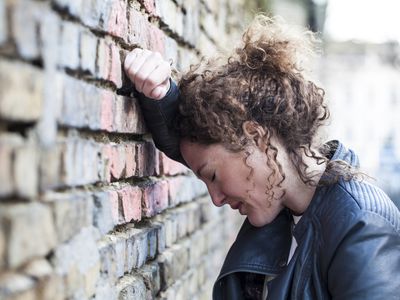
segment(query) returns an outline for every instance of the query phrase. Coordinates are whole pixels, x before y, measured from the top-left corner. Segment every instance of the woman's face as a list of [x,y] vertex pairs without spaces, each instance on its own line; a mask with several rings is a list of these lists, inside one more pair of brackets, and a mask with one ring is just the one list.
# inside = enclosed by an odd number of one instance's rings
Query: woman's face
[[183,140],[180,146],[182,156],[193,171],[207,186],[210,195],[214,204],[219,207],[225,204],[230,205],[232,209],[238,209],[241,214],[247,216],[251,224],[259,227],[269,223],[275,218],[284,207],[281,198],[282,190],[277,187],[273,188],[274,192],[278,199],[270,200],[266,193],[267,187],[267,178],[273,172],[267,165],[267,155],[256,146],[251,146],[245,149],[250,153],[246,160],[246,155],[244,151],[234,153],[228,150],[222,144],[203,145]]

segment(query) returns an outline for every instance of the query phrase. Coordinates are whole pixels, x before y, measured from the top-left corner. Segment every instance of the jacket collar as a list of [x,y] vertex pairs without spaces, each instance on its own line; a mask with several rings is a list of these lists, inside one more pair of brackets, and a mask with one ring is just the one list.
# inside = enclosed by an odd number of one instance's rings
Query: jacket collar
[[235,241],[229,251],[223,265],[218,279],[234,272],[246,272],[259,273],[267,275],[277,275],[285,267],[291,240],[291,222],[292,218],[288,210],[284,209],[275,219],[273,222],[262,227],[255,227],[250,224],[247,217],[241,228]]

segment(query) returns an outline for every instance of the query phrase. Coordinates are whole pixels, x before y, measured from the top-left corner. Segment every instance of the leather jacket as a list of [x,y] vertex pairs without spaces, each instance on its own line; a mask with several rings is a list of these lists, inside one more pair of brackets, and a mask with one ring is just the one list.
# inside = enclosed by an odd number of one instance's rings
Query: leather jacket
[[[337,183],[318,187],[309,206],[298,223],[294,228],[291,214],[285,208],[271,223],[259,228],[252,226],[246,219],[227,255],[213,289],[213,299],[237,300],[242,299],[260,299],[265,276],[272,276],[272,280],[268,281],[268,299],[278,300],[289,299],[303,299],[400,300],[400,213],[391,200],[378,188],[364,181],[353,180],[349,181],[339,180]],[[153,100],[140,95],[139,99],[146,123],[151,132],[156,146],[174,160],[185,163],[179,151],[179,141],[170,128],[179,103],[179,90],[172,80],[170,90],[163,100]],[[344,160],[354,166],[358,164],[356,155],[351,150],[347,150],[340,142],[334,141],[336,149],[329,158]],[[296,239],[298,246],[288,265],[287,262],[292,236]]]

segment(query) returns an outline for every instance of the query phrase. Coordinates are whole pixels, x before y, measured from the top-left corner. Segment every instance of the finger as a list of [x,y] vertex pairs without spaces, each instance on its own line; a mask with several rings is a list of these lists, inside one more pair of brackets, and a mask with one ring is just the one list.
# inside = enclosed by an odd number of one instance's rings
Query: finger
[[138,71],[141,67],[146,61],[147,59],[151,54],[151,52],[147,50],[143,50],[143,52],[142,52],[138,55],[136,57],[129,66],[127,71],[127,75],[134,84],[136,88],[136,81],[135,77]]
[[157,100],[159,100],[163,98],[167,94],[169,87],[169,85],[161,85],[156,87],[150,92],[149,97],[150,98]]
[[142,89],[142,93],[146,94],[150,94],[153,89],[158,86],[162,84],[166,84],[169,83],[169,79],[171,75],[171,69],[168,63],[164,61],[155,68],[148,76],[145,80]]
[[136,58],[138,56],[143,52],[143,49],[137,48],[136,48],[127,54],[127,55],[125,59],[124,64],[125,71],[127,71],[131,65],[132,63]]
[[[143,87],[146,81],[149,76],[154,70],[158,68],[159,65],[163,63],[163,61],[161,55],[157,53],[152,53],[151,56],[147,57],[147,58],[146,62],[142,64],[142,65],[135,75],[135,86],[138,91],[141,92],[143,91]],[[156,85],[153,85],[152,89]],[[151,85],[151,81],[150,79],[150,83]]]

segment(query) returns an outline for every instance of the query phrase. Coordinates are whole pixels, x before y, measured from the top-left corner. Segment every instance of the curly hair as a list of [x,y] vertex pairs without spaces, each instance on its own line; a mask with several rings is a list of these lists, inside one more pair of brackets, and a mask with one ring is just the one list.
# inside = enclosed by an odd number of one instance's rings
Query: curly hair
[[[315,174],[309,172],[303,154],[316,160],[318,164],[327,163],[327,171],[335,181],[340,177],[351,178],[355,176],[350,166],[341,161],[329,161],[326,155],[331,149],[326,144],[319,147],[319,151],[312,150],[320,128],[329,117],[329,111],[324,97],[325,91],[306,78],[302,65],[305,59],[311,56],[315,52],[318,41],[311,31],[295,32],[280,19],[258,14],[242,36],[242,44],[225,60],[221,57],[214,59],[203,59],[198,65],[192,65],[189,71],[180,80],[181,101],[175,125],[179,138],[203,144],[223,143],[230,151],[242,151],[249,142],[245,137],[242,125],[245,121],[252,121],[262,126],[267,133],[264,138],[266,145],[267,164],[273,171],[267,181],[267,195],[274,184],[280,186],[285,177],[280,163],[276,160],[278,149],[271,141],[271,137],[276,135],[284,146],[301,179],[305,184],[318,185]],[[274,179],[277,174],[281,176],[277,183]],[[273,194],[268,195],[273,199]],[[249,153],[245,151],[247,158]]]

